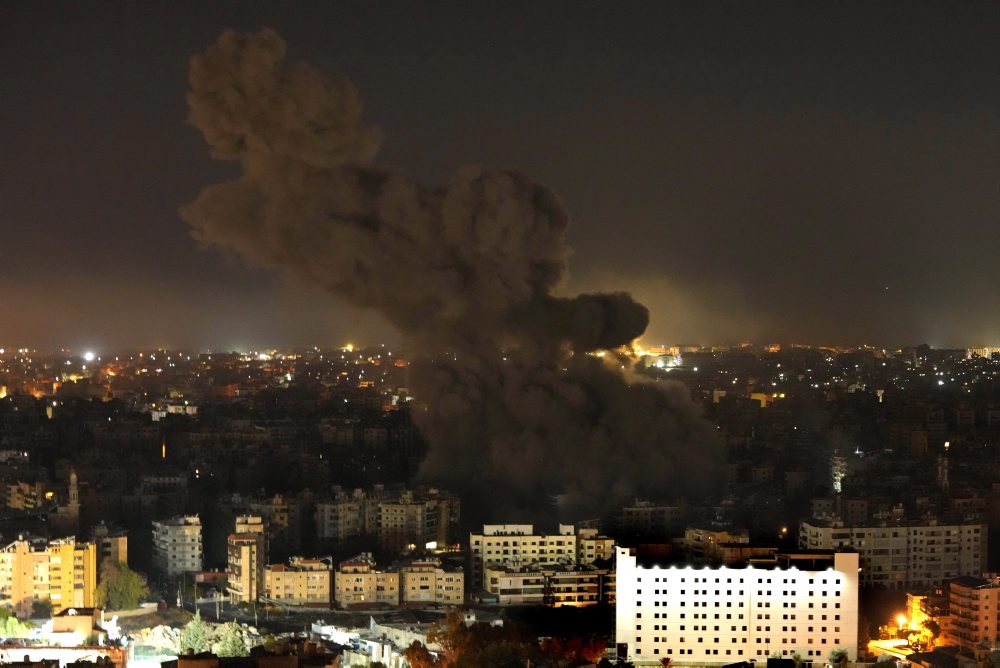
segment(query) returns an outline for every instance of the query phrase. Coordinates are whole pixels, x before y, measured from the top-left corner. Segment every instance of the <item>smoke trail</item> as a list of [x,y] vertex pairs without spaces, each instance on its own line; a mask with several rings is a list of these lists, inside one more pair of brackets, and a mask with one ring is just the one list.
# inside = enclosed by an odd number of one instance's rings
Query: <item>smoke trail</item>
[[682,386],[648,382],[631,375],[624,360],[585,353],[627,345],[646,329],[649,312],[625,293],[556,297],[551,293],[565,275],[569,250],[564,238],[568,217],[554,193],[516,172],[464,166],[445,187],[427,188],[398,170],[373,162],[382,139],[379,130],[363,122],[360,96],[348,80],[326,77],[304,64],[286,62],[285,43],[275,32],[267,30],[246,36],[227,31],[206,52],[191,59],[189,101],[192,123],[201,130],[215,158],[241,162],[242,176],[236,181],[210,186],[180,212],[198,241],[236,251],[249,262],[295,273],[360,306],[378,309],[402,333],[408,349],[428,355],[414,364],[412,386],[419,403],[413,417],[432,445],[423,475],[500,506],[537,510],[556,494],[575,510],[596,512],[630,496],[702,495],[720,472],[720,448]]

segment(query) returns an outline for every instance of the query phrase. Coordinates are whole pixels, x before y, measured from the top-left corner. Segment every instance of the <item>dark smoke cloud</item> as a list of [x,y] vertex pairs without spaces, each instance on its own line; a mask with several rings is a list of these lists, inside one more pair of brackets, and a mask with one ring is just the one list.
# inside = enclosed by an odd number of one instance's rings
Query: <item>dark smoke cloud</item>
[[399,170],[374,163],[382,133],[363,121],[360,96],[349,81],[320,74],[305,64],[287,62],[284,40],[267,30],[246,36],[228,32],[191,63],[189,100],[192,123],[202,131],[215,158],[241,162],[240,179],[208,187],[180,213],[200,242],[235,251],[251,263],[290,271],[357,305],[378,309],[401,333],[408,349],[428,355],[413,365],[412,388],[419,402],[413,416],[432,446],[422,475],[500,507],[539,511],[554,497],[574,512],[598,512],[633,495],[668,497],[704,494],[719,472],[720,448],[683,386],[650,382],[632,374],[628,360],[586,354],[627,345],[647,328],[649,312],[625,293],[553,296],[565,276],[569,251],[564,237],[569,219],[555,194],[517,172],[463,166],[445,187],[427,188]]

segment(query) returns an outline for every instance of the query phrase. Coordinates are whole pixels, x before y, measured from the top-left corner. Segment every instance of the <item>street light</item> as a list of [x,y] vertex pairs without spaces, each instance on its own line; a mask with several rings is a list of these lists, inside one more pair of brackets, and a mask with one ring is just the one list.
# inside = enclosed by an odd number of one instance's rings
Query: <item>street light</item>
[[899,632],[902,632],[906,624],[907,620],[904,614],[899,614],[896,619],[898,626]]

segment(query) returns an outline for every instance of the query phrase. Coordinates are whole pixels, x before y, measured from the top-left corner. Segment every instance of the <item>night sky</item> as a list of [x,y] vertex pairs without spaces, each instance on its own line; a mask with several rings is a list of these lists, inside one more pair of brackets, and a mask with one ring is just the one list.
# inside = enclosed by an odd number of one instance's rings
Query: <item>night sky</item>
[[466,162],[520,170],[557,191],[573,217],[568,240],[575,249],[567,290],[630,290],[653,311],[646,343],[737,341],[956,346],[1000,344],[1000,2],[622,3],[611,2],[397,3],[65,3],[24,1],[0,4],[0,346],[113,348],[147,346],[218,348],[392,342],[396,337],[384,322],[311,288],[197,246],[176,212],[205,186],[235,175],[235,165],[211,161],[201,135],[186,123],[187,59],[213,42],[223,29],[273,28],[287,40],[291,57],[354,80],[366,102],[366,118],[382,127],[386,137],[379,161],[401,166],[426,184],[440,183]]

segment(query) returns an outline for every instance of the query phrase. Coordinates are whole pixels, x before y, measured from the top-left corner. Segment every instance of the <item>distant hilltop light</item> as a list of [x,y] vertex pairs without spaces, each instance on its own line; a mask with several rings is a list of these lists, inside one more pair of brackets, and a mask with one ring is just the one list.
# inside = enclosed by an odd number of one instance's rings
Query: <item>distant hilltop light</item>
[[84,353],[83,358],[85,361],[90,362],[94,360],[95,359],[95,355],[92,351],[88,351]]

